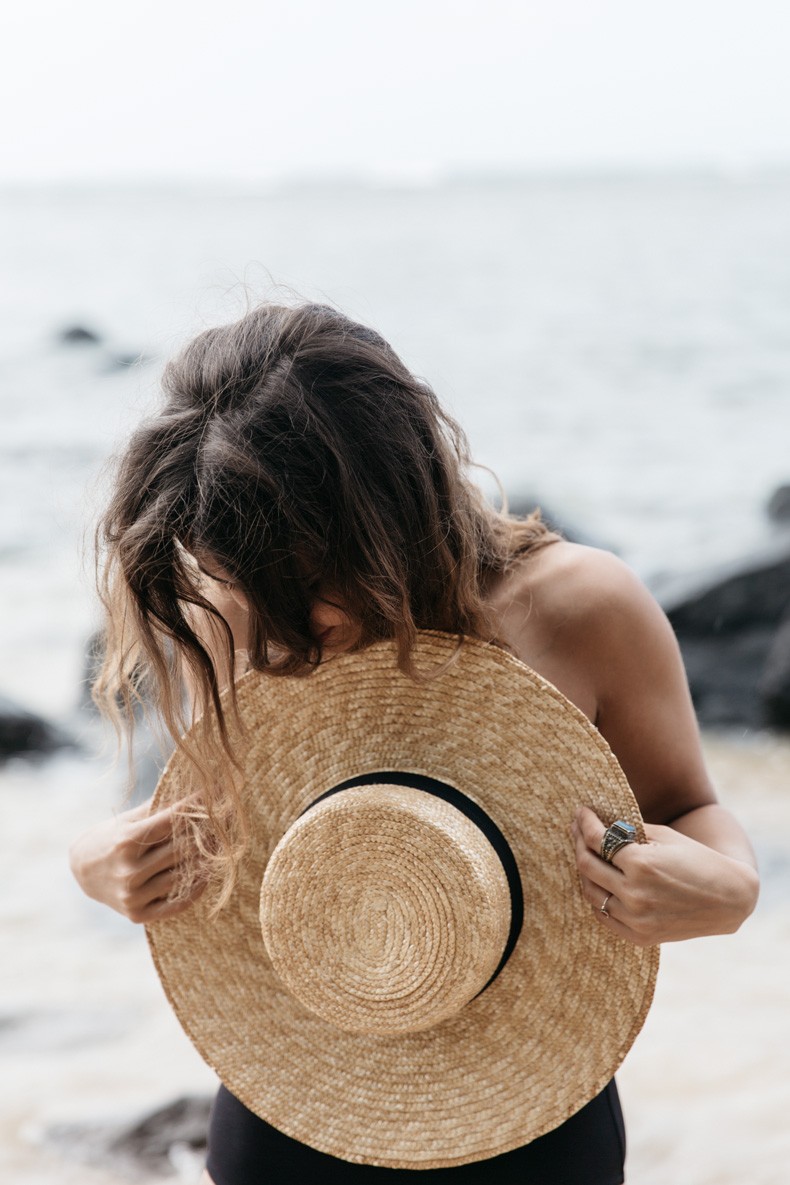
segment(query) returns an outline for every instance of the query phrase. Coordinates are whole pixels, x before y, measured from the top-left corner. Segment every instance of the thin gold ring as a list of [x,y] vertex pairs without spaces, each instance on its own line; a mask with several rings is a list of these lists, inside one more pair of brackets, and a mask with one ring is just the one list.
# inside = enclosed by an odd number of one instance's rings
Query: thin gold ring
[[599,911],[603,916],[608,918],[610,915],[606,907],[613,894],[609,893],[605,897]]

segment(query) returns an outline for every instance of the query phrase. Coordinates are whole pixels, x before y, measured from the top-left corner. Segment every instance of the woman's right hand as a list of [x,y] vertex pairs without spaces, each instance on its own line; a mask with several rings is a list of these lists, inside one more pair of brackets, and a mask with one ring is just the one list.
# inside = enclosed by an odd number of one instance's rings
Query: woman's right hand
[[135,923],[148,923],[176,914],[190,905],[202,892],[204,885],[198,881],[189,896],[171,902],[168,898],[176,883],[177,857],[173,836],[173,814],[185,803],[177,803],[151,814],[150,801],[93,826],[77,838],[69,849],[71,872],[86,895],[110,907]]

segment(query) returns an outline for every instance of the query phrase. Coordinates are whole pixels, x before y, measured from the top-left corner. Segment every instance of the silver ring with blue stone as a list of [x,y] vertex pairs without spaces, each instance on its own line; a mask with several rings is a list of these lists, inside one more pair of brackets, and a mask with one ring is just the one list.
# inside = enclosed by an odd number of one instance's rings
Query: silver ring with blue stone
[[611,863],[617,852],[623,847],[637,840],[636,828],[629,822],[622,820],[618,820],[606,829],[601,842],[600,855],[606,862]]

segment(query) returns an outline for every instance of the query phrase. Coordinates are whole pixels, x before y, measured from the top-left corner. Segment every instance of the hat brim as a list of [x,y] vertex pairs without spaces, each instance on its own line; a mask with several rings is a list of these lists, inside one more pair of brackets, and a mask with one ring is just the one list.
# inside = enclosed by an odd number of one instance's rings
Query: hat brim
[[[252,835],[231,900],[215,919],[203,898],[179,915],[147,927],[151,951],[168,998],[189,1038],[229,1090],[251,1110],[294,1139],[347,1161],[397,1168],[423,1169],[464,1164],[508,1152],[555,1128],[597,1094],[617,1070],[643,1024],[654,993],[659,948],[637,948],[597,923],[581,893],[568,827],[578,806],[588,805],[606,822],[629,819],[645,839],[637,803],[609,746],[583,714],[549,683],[498,647],[466,638],[456,661],[437,678],[419,683],[396,670],[393,645],[377,643],[361,653],[335,656],[308,678],[273,679],[252,671],[236,684],[241,731],[230,722],[244,778],[242,796]],[[524,892],[524,924],[514,951],[494,982],[455,1016],[428,1030],[393,1037],[346,1033],[315,1015],[288,993],[272,967],[259,928],[260,885],[270,854],[293,821],[323,792],[353,776],[390,769],[426,775],[451,784],[481,805],[502,831],[516,857]],[[187,757],[178,749],[158,783],[153,809],[188,794],[193,774]],[[438,667],[452,655],[457,639],[424,631],[414,654],[421,671]]]

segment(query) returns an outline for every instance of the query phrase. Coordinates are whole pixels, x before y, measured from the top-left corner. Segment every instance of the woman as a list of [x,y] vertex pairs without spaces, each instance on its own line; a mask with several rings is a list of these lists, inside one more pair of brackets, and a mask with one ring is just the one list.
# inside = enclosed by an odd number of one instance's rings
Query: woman
[[[256,308],[235,324],[202,333],[165,372],[166,403],[161,412],[137,431],[123,458],[114,495],[101,529],[108,650],[96,694],[111,716],[121,703],[130,715],[143,683],[178,744],[186,724],[212,711],[223,717],[218,694],[245,665],[276,675],[308,675],[326,657],[385,638],[395,638],[400,668],[408,672],[415,631],[429,628],[496,641],[551,682],[595,724],[618,757],[646,820],[649,844],[627,846],[610,865],[599,857],[604,824],[587,808],[567,823],[591,920],[640,946],[736,930],[754,907],[759,886],[752,851],[738,823],[718,804],[703,763],[694,715],[676,643],[663,613],[627,568],[610,554],[564,542],[534,516],[521,522],[489,508],[465,475],[469,460],[461,431],[378,335],[324,306]],[[182,804],[149,814],[148,803],[88,832],[71,849],[73,871],[85,892],[139,923],[160,919],[187,908],[209,879],[220,905],[232,888],[233,869],[245,842],[231,775],[213,780],[211,769],[232,770],[232,754],[215,753],[198,735],[194,757],[205,784],[198,809]],[[557,1130],[494,1161],[433,1171],[440,1179],[610,1185],[622,1180],[623,1149],[614,1083]],[[216,1185],[244,1185],[256,1164],[281,1165],[282,1179],[325,1181],[396,1179],[398,1171],[353,1165],[299,1146],[250,1113],[222,1088],[211,1123],[209,1168]],[[190,705],[184,718],[182,687]]]

